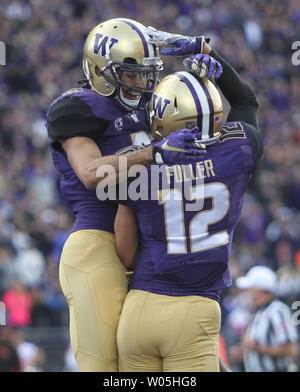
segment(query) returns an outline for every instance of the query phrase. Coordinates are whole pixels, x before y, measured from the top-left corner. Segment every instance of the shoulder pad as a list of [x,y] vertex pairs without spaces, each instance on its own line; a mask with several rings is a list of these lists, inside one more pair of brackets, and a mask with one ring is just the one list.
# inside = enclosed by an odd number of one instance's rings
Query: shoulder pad
[[57,98],[53,101],[49,107],[47,117],[51,111],[52,113],[56,111],[60,108],[64,107],[66,112],[69,114],[78,114],[78,106],[82,106],[89,107],[91,112],[98,118],[110,120],[116,113],[120,113],[120,108],[116,101],[110,97],[106,97],[101,95],[95,91],[90,89],[84,88],[73,88],[63,93]]
[[69,90],[64,93],[51,104],[47,115],[48,131],[50,135],[57,140],[61,140],[69,137],[80,136],[85,136],[95,138],[102,134],[108,125],[109,122],[105,113],[106,107],[102,103],[102,96],[95,92],[88,89],[79,88]]
[[235,122],[228,122],[223,124],[221,128],[221,135],[219,139],[219,142],[223,142],[227,140],[234,139],[246,139],[246,135],[244,125],[243,123],[238,121],[233,121]]

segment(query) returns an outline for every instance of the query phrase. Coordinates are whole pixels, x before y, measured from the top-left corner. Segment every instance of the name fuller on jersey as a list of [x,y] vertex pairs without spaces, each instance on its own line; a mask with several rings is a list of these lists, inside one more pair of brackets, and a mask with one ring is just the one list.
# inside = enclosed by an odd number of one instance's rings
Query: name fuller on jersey
[[200,161],[196,163],[195,170],[192,164],[178,165],[180,164],[169,166],[163,166],[166,173],[167,183],[170,184],[171,182],[171,176],[173,176],[175,182],[189,182],[192,180],[203,180],[203,179],[216,176],[214,169],[213,162],[211,159]]

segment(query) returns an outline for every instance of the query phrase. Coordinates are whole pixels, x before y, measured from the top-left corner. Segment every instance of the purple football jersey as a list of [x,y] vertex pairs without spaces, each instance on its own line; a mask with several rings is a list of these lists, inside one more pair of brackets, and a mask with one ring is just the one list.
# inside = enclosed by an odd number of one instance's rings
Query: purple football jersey
[[113,232],[114,220],[117,208],[115,203],[99,200],[96,195],[96,190],[88,190],[76,175],[69,162],[60,142],[70,137],[83,136],[91,138],[95,141],[103,155],[109,155],[114,154],[128,146],[135,145],[150,144],[148,130],[149,128],[146,111],[141,109],[137,110],[127,111],[117,100],[99,95],[96,91],[85,88],[78,88],[67,91],[59,97],[50,105],[47,116],[47,125],[54,166],[62,174],[60,183],[61,191],[76,219],[74,223],[72,231],[83,229],[98,229]]
[[[231,285],[229,262],[233,233],[241,214],[243,199],[247,184],[256,163],[253,154],[253,149],[246,125],[239,122],[224,124],[219,141],[207,147],[207,153],[200,162],[182,165],[159,165],[161,174],[157,182],[157,166],[152,166],[147,170],[148,192],[148,200],[127,201],[126,204],[135,211],[140,232],[141,243],[139,260],[130,284],[130,289],[138,289],[168,295],[200,295],[219,300],[219,291]],[[132,181],[128,188],[128,193],[133,186]]]

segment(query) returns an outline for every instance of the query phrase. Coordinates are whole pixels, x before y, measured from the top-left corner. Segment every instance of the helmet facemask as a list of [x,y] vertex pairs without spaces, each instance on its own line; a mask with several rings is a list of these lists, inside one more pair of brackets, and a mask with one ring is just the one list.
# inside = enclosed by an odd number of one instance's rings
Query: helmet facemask
[[[134,108],[142,108],[144,101],[143,97],[147,94],[151,94],[158,81],[158,73],[162,68],[162,62],[159,57],[151,58],[143,58],[143,64],[137,64],[135,59],[128,57],[125,58],[123,63],[110,61],[108,65],[101,70],[101,75],[105,80],[107,82],[115,88],[114,92],[114,96],[119,100],[122,105],[131,109]],[[137,79],[142,80],[143,87],[138,87],[128,83],[131,80]],[[137,100],[125,98],[124,93],[127,90],[137,96]]]

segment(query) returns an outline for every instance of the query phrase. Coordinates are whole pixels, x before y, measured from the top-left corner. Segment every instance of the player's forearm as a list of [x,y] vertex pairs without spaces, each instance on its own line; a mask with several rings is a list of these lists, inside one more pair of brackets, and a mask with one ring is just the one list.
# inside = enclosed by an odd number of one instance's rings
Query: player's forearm
[[121,262],[124,266],[125,267],[129,269],[134,269],[136,264],[136,256],[138,247],[138,243],[134,241],[128,241],[128,239],[125,234],[125,237],[123,232],[120,233],[118,230],[115,230],[116,249]]
[[255,96],[251,88],[241,78],[237,72],[230,63],[226,60],[218,53],[214,50],[211,50],[210,55],[216,59],[222,65],[223,69],[222,74],[216,82],[225,97],[231,105],[237,104],[246,103],[254,100]]
[[115,240],[116,249],[120,259],[122,263],[125,267],[133,270],[136,264],[137,260],[137,255],[139,240],[138,228],[135,214],[131,209],[124,205],[120,204],[116,215],[114,224]]
[[219,87],[225,97],[231,105],[231,109],[228,116],[227,121],[243,121],[252,125],[257,128],[258,126],[258,102],[254,93],[250,86],[242,79],[230,63],[222,58],[215,50],[212,50],[210,55],[220,62],[223,68],[222,75],[216,81],[217,86]]
[[133,250],[122,251],[122,248],[120,247],[118,248],[117,246],[117,252],[120,259],[120,260],[126,269],[134,270],[136,266],[138,260],[137,259],[137,247],[135,251]]
[[128,170],[134,165],[138,165],[149,166],[153,161],[152,150],[152,146],[150,146],[145,148],[122,155],[113,155],[103,156],[94,160],[87,165],[84,170],[85,183],[88,189],[96,189],[100,181],[105,178],[106,183],[119,183],[120,180],[124,179],[127,175]]

